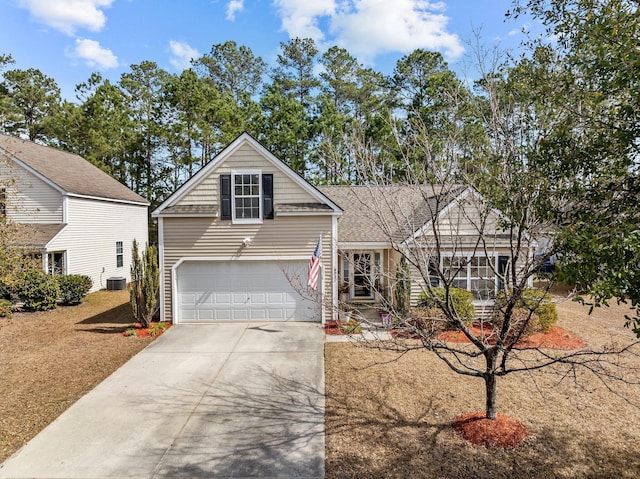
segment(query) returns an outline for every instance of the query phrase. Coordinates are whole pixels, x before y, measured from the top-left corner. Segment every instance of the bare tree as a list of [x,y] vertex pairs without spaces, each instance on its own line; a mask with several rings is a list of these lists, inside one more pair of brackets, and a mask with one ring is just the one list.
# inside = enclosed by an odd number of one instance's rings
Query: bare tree
[[[525,102],[521,102],[504,79],[495,75],[484,75],[479,96],[452,94],[451,103],[461,110],[471,111],[482,125],[485,136],[475,149],[474,163],[470,164],[464,152],[469,152],[468,138],[458,134],[461,130],[449,129],[445,137],[433,138],[433,132],[414,121],[411,138],[397,135],[398,151],[406,152],[403,181],[383,174],[385,159],[382,153],[369,145],[362,135],[355,133],[351,142],[351,155],[357,168],[359,188],[325,190],[329,194],[343,194],[342,201],[360,216],[362,224],[381,233],[392,251],[388,262],[397,266],[382,268],[366,285],[381,299],[380,307],[390,312],[395,321],[396,335],[378,334],[377,341],[362,341],[365,346],[392,350],[401,354],[418,348],[434,352],[454,372],[484,380],[486,395],[486,418],[495,419],[498,411],[497,392],[498,379],[511,373],[530,372],[547,367],[558,367],[565,375],[582,366],[597,375],[613,389],[616,382],[638,382],[621,369],[621,356],[633,353],[637,344],[613,346],[601,351],[586,349],[568,352],[523,345],[523,339],[539,319],[538,311],[548,300],[549,281],[539,294],[528,294],[543,263],[554,253],[552,242],[541,249],[538,238],[551,234],[559,227],[550,211],[570,209],[572,198],[554,196],[554,184],[532,160],[539,137],[543,137],[552,117]],[[403,261],[409,264],[413,304],[421,302],[428,307],[406,309],[394,294],[403,278],[396,272]],[[456,298],[459,288],[471,291],[477,311],[469,313]],[[457,331],[467,338],[467,344],[446,341],[445,330]],[[445,147],[433,148],[434,141],[445,142]],[[359,268],[354,262],[349,268]]]

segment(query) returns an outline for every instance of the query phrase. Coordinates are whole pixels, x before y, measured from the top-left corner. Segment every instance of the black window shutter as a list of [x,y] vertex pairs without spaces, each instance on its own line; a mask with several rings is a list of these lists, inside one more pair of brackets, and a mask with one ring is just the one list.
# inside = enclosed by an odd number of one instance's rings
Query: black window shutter
[[228,220],[232,219],[231,204],[231,174],[221,174],[220,177],[220,189],[221,211],[221,220]]
[[274,219],[274,213],[273,190],[273,174],[263,174],[262,177],[263,203],[263,219]]

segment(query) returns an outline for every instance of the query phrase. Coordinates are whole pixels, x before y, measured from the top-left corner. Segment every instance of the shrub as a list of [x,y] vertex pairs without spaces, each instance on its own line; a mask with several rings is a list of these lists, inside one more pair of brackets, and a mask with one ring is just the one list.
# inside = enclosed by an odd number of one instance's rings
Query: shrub
[[0,317],[4,317],[9,318],[11,317],[12,309],[12,302],[6,299],[0,299]]
[[134,316],[145,328],[150,325],[157,304],[159,292],[159,271],[158,266],[157,251],[154,246],[147,246],[140,256],[137,241],[134,239],[132,249],[131,284],[129,291],[130,295],[130,302]]
[[[511,320],[510,329],[507,336],[508,339],[513,340],[517,337],[526,337],[541,331],[540,320],[539,316],[535,313],[526,308],[514,308],[511,315]],[[492,324],[499,329],[502,327],[504,317],[499,310],[491,318]]]
[[30,270],[22,273],[19,277],[16,288],[15,293],[24,304],[25,309],[37,311],[45,311],[56,307],[60,291],[54,277],[49,275],[42,271],[36,270]]
[[[452,308],[459,319],[460,319],[466,324],[470,324],[476,319],[476,312],[473,303],[473,294],[465,289],[455,288],[449,288],[449,297]],[[432,288],[433,295],[427,291],[423,291],[420,295],[419,302],[419,306],[429,308],[440,308],[436,299],[441,303],[445,303],[446,288],[438,287]]]
[[92,286],[92,280],[88,276],[82,275],[61,275],[55,277],[60,291],[60,298],[63,304],[79,304],[91,288]]
[[[531,335],[537,332],[548,332],[558,319],[556,305],[552,302],[550,297],[545,291],[536,289],[528,289],[523,291],[520,299],[515,305],[511,318],[514,335],[518,332],[518,323],[523,321],[528,317],[529,313],[533,313],[531,318],[526,326],[523,336]],[[506,302],[506,296],[504,292],[500,292],[496,300],[496,312],[492,317],[492,321],[497,327],[501,327],[503,322],[504,317],[500,311],[504,306]]]

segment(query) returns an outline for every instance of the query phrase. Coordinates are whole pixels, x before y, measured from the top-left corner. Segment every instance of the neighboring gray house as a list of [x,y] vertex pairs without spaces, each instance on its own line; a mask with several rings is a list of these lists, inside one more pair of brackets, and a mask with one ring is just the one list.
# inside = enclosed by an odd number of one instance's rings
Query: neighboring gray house
[[[151,215],[158,219],[161,278],[161,318],[175,322],[256,321],[302,320],[323,321],[335,318],[339,304],[339,293],[344,291],[348,302],[376,303],[382,300],[376,290],[392,298],[395,276],[401,256],[397,250],[416,248],[432,256],[435,248],[434,231],[438,232],[441,268],[454,267],[459,258],[474,256],[454,280],[458,286],[473,291],[478,307],[488,303],[498,287],[495,272],[504,268],[511,241],[496,225],[501,213],[480,208],[482,200],[473,189],[457,186],[447,190],[435,185],[371,187],[338,186],[314,188],[245,132],[155,210]],[[320,236],[322,240],[322,263],[319,296],[307,288],[307,266]],[[414,269],[412,281],[412,302],[416,301],[425,283]],[[489,249],[473,251],[478,239],[478,220],[480,216]]]
[[25,225],[20,243],[42,256],[43,269],[53,274],[85,274],[93,280],[93,290],[105,288],[107,277],[124,277],[130,281],[131,250],[134,238],[143,246],[148,242],[148,202],[107,174],[79,156],[10,136],[0,134],[0,212],[13,222]]

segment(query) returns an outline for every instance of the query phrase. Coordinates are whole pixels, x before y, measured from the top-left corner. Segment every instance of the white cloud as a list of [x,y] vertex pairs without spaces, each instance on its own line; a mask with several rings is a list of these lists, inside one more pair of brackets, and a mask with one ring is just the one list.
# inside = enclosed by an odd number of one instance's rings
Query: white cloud
[[170,40],[169,43],[171,54],[170,63],[178,70],[183,70],[189,68],[191,65],[191,60],[201,57],[198,51],[187,43]]
[[230,0],[227,5],[226,12],[226,19],[230,21],[234,21],[236,13],[243,11],[244,7],[244,0]]
[[448,17],[444,13],[446,6],[443,2],[432,2],[424,0],[396,0],[392,1],[372,0],[346,0],[339,2],[332,0],[273,0],[281,16],[283,29],[292,37],[311,37],[320,43],[325,42],[325,34],[321,28],[321,22],[324,22],[325,30],[331,35],[330,42],[345,47],[353,54],[368,62],[378,55],[390,52],[400,52],[407,53],[419,48],[440,51],[451,60],[463,55],[464,48],[459,37],[447,30]]
[[311,38],[318,41],[323,40],[324,35],[319,26],[319,22],[322,17],[334,18],[337,10],[337,3],[333,0],[273,0],[281,17],[283,30],[289,33],[290,37]]
[[35,20],[58,30],[68,35],[73,35],[76,29],[80,28],[87,29],[91,31],[98,31],[102,29],[106,22],[106,18],[102,10],[111,6],[114,0],[20,0],[20,6],[27,9]]
[[118,58],[111,51],[100,46],[99,42],[94,40],[78,38],[75,41],[76,46],[71,55],[85,60],[86,64],[92,67],[97,66],[104,69],[115,68],[118,66]]
[[530,31],[530,27],[528,23],[524,23],[520,28],[515,28],[511,30],[508,32],[508,36],[514,36],[522,34],[526,34]]

